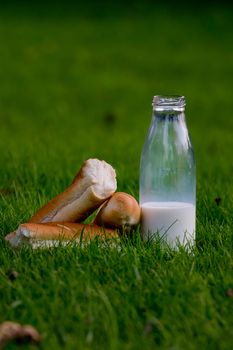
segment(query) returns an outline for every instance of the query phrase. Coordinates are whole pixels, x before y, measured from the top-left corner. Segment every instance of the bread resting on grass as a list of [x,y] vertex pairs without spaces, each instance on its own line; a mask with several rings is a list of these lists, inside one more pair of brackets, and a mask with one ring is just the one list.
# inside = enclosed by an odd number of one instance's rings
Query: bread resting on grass
[[43,224],[29,223],[21,224],[18,228],[15,235],[14,235],[8,239],[10,244],[14,247],[18,247],[25,243],[30,244],[33,248],[44,247],[48,247],[56,245],[60,242],[63,244],[66,244],[70,242],[87,242],[97,237],[101,239],[114,238],[118,237],[118,234],[116,230],[106,229],[95,224],[67,223],[66,222],[62,223],[49,223]]
[[[88,159],[83,164],[77,175],[75,177],[72,183],[66,190],[55,197],[36,212],[28,222],[35,223],[62,222],[82,222],[92,213],[108,198],[115,192],[117,187],[115,171],[112,166],[104,161],[101,161],[97,159]],[[15,232],[11,232],[5,237],[9,242],[15,236]]]
[[[42,246],[46,247],[53,246],[60,242],[66,243],[73,240],[79,242],[80,238],[84,241],[89,241],[95,237],[106,238],[118,237],[118,233],[124,231],[128,231],[140,222],[141,210],[135,198],[128,194],[123,192],[114,193],[116,190],[116,174],[114,169],[107,162],[94,159],[90,159],[85,162],[70,186],[35,213],[28,223],[23,224],[18,227],[17,231],[9,234],[4,238],[13,246],[17,247],[24,243],[29,243],[35,248]],[[93,224],[81,224],[89,215],[95,211],[100,206]]]

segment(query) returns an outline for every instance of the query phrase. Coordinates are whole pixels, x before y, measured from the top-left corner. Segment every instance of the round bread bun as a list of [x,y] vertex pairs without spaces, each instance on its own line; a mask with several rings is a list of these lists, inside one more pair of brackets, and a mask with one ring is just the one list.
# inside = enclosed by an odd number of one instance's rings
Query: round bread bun
[[98,211],[95,219],[94,223],[101,226],[112,228],[116,228],[121,229],[134,227],[139,224],[140,220],[141,212],[140,206],[134,197],[129,194],[122,192],[117,192],[112,195],[112,197],[103,204]]

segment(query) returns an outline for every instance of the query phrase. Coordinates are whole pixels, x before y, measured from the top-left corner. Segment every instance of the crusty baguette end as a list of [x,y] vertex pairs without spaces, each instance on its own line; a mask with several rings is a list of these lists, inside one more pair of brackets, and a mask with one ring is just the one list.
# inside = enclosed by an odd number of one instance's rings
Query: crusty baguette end
[[141,211],[140,207],[138,203],[134,197],[126,193],[122,192],[117,192],[112,195],[112,197],[103,204],[100,208],[95,218],[94,223],[101,226],[113,228],[129,228],[137,225],[140,221]]

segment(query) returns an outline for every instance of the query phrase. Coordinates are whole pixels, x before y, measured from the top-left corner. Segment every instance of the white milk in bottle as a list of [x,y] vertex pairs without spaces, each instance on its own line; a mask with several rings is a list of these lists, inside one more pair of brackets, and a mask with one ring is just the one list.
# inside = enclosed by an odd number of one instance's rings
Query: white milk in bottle
[[161,237],[166,237],[167,242],[173,245],[179,242],[180,243],[185,245],[187,243],[194,240],[195,226],[195,207],[192,203],[178,202],[147,202],[142,204],[141,208],[142,210],[142,226],[143,234],[144,238],[152,236],[157,234]]

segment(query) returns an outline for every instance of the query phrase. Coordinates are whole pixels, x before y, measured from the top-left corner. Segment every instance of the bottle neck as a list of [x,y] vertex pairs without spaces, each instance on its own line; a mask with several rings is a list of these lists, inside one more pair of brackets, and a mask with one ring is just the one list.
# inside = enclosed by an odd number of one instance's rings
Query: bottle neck
[[185,114],[183,109],[183,111],[179,111],[170,109],[171,110],[153,110],[153,120],[156,122],[185,122]]
[[186,152],[190,147],[190,142],[185,117],[185,104],[183,98],[167,98],[155,96],[153,102],[153,115],[149,135],[149,140],[156,139],[164,148],[164,158],[169,154],[168,149],[174,149],[180,152]]

